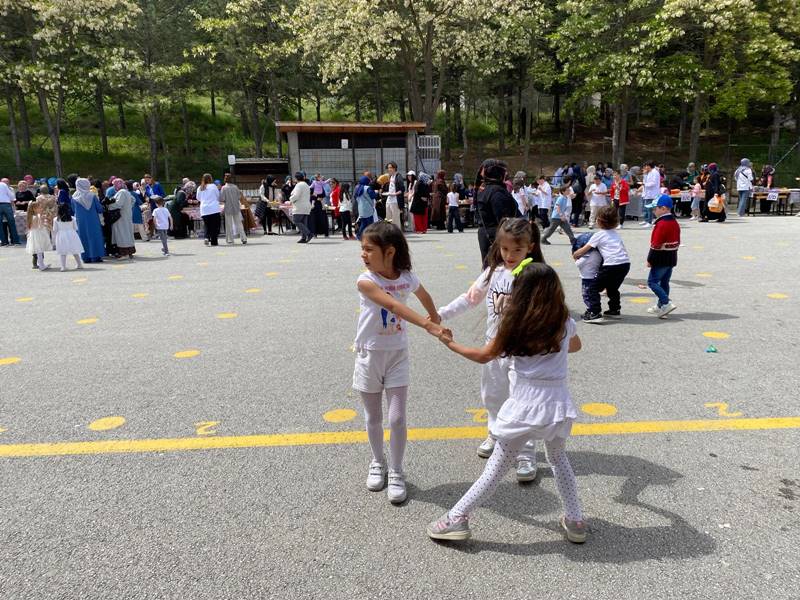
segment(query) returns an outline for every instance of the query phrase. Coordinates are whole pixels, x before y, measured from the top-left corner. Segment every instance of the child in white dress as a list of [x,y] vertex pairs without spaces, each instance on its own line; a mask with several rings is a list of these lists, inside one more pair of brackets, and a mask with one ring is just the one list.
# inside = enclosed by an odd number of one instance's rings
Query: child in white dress
[[41,200],[37,200],[29,204],[27,212],[27,222],[28,230],[27,235],[26,252],[37,257],[37,266],[40,271],[48,269],[50,265],[44,263],[44,253],[53,249],[52,247],[50,231],[50,221],[45,212],[46,206]]
[[471,348],[455,343],[446,331],[439,337],[449,348],[471,360],[485,363],[504,355],[510,362],[510,395],[498,414],[494,432],[497,438],[495,449],[481,476],[449,512],[427,526],[428,535],[433,539],[462,540],[470,538],[469,515],[480,505],[491,497],[505,474],[513,465],[517,454],[530,437],[544,440],[548,461],[551,465],[556,486],[564,504],[565,514],[560,521],[568,540],[574,543],[583,543],[586,539],[586,527],[577,493],[577,482],[565,451],[565,443],[577,414],[567,384],[567,354],[581,349],[581,342],[565,302],[563,289],[556,273],[551,267],[525,259],[514,271],[514,280],[511,298],[503,313],[496,337],[482,348]]
[[60,204],[58,207],[58,217],[53,226],[53,239],[55,243],[55,247],[60,259],[62,272],[66,271],[66,264],[67,256],[71,254],[74,258],[77,264],[77,269],[83,269],[83,265],[81,260],[80,255],[85,250],[78,235],[76,223],[71,211],[71,207],[67,204]]
[[[488,267],[471,286],[468,291],[437,311],[442,321],[448,321],[481,304],[485,304],[487,312],[486,343],[490,342],[496,335],[504,307],[509,300],[513,279],[510,273],[527,257],[544,264],[544,258],[541,251],[539,228],[523,218],[504,219],[497,230],[496,237],[487,257]],[[488,416],[488,436],[477,448],[478,457],[488,458],[494,450],[496,438],[493,432],[498,412],[509,395],[509,359],[499,356],[481,367],[481,397]],[[535,442],[531,440],[517,455],[516,475],[519,482],[533,481],[536,476]]]

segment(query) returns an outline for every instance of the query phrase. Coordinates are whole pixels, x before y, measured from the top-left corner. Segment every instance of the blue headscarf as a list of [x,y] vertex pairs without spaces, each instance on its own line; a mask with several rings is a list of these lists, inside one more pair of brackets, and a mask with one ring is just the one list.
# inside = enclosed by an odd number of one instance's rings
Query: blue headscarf
[[360,196],[366,186],[369,186],[370,180],[368,176],[362,176],[359,180],[359,182],[355,189],[354,196],[356,199]]

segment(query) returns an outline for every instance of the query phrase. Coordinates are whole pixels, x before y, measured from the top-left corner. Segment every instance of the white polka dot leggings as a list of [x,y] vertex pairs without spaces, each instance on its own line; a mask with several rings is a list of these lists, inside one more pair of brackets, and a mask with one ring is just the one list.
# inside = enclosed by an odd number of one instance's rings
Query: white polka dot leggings
[[[402,467],[407,438],[406,409],[408,387],[385,388],[388,407],[388,414],[390,433],[390,459],[389,463],[391,470],[402,471]],[[383,446],[384,440],[382,400],[382,393],[371,393],[361,392],[364,408],[367,433],[374,460],[384,462]]]
[[[467,517],[479,506],[491,497],[505,474],[514,466],[517,455],[525,442],[525,437],[512,440],[498,440],[481,476],[449,512],[450,518]],[[556,485],[564,505],[566,518],[573,521],[583,521],[582,511],[577,493],[577,482],[565,450],[565,440],[560,438],[545,442],[546,458],[551,465]]]

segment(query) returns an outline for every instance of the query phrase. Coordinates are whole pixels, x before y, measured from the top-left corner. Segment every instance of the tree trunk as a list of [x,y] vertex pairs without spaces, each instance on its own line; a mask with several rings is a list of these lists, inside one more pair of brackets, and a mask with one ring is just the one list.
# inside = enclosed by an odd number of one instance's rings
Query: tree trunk
[[297,100],[298,121],[303,121],[303,116],[302,99],[303,98],[299,97],[298,96]]
[[525,116],[524,145],[523,166],[522,170],[527,172],[529,162],[532,119],[532,113],[530,105],[531,104],[530,99],[531,95],[529,92],[525,97]]
[[692,118],[690,129],[689,154],[688,162],[698,162],[699,142],[702,114],[702,109],[706,95],[702,92],[698,92],[695,98],[693,107]]
[[455,127],[455,134],[454,138],[456,141],[461,140],[462,136],[462,126],[461,96],[460,91],[456,97],[455,101],[453,105],[453,120]]
[[400,118],[401,122],[405,122],[406,121],[406,117],[405,100],[402,94],[401,94],[399,98],[399,106]]
[[465,167],[469,148],[468,139],[468,132],[467,111],[464,111],[464,117],[463,115],[464,122],[460,125],[462,137],[463,149],[461,164],[462,174],[465,170]]
[[7,93],[6,96],[6,101],[9,118],[9,126],[12,143],[12,147],[17,174],[18,176],[22,171],[22,165],[19,141],[16,123],[15,113],[11,94]]
[[99,84],[95,85],[95,97],[96,107],[98,114],[101,143],[101,147],[103,156],[108,156],[109,152],[108,147],[108,142],[107,125],[105,115],[103,92]]
[[501,154],[505,152],[505,113],[506,103],[504,90],[501,86],[498,91],[498,142],[499,146],[498,151]]
[[317,122],[321,122],[321,99],[319,93],[315,93],[316,118]]
[[52,146],[53,150],[54,165],[56,173],[56,177],[63,177],[63,172],[62,157],[60,143],[60,136],[58,130],[51,113],[46,93],[41,87],[37,93],[41,112],[43,117]]
[[187,105],[185,99],[181,99],[180,105],[183,131],[183,142],[184,148],[183,148],[185,156],[189,156],[191,153],[191,146],[190,129]]
[[126,132],[126,121],[123,102],[120,98],[117,103],[118,114],[121,132]]
[[[156,122],[161,145],[163,151],[164,159],[164,175],[165,181],[170,181],[169,158],[169,154],[167,145],[165,139],[164,131],[164,127],[158,122]],[[156,176],[154,172],[153,176],[154,180]]]
[[622,91],[622,97],[613,105],[612,134],[612,157],[611,161],[614,168],[618,168],[619,165],[624,162],[625,145],[627,135],[628,89]]
[[771,129],[770,143],[768,153],[769,160],[771,164],[774,164],[775,159],[777,158],[779,142],[780,142],[781,122],[782,118],[781,113],[781,107],[776,105],[772,107],[773,117],[773,122],[770,129]]
[[361,108],[360,99],[356,99],[354,104],[355,114],[355,120],[358,122],[362,121],[361,120]]
[[383,110],[380,78],[378,70],[374,70],[375,82],[375,93],[376,115],[376,119],[378,122],[382,122],[384,117]]
[[217,115],[216,110],[216,100],[215,91],[213,88],[210,90],[211,110],[211,114],[214,119]]
[[282,144],[281,135],[276,123],[280,120],[279,105],[277,98],[272,102],[272,106],[273,120],[275,124],[275,138],[278,158],[283,158],[282,149]]
[[452,143],[451,134],[451,108],[449,98],[445,98],[445,111],[444,118],[445,116],[444,147],[444,161],[451,161],[451,147]]
[[554,129],[556,133],[560,135],[562,127],[561,126],[561,120],[560,116],[561,108],[561,96],[559,91],[556,91],[553,96],[553,109]]
[[155,179],[158,175],[158,119],[155,106],[151,106],[149,111],[146,116],[147,127],[150,152],[150,174]]
[[20,89],[18,92],[18,100],[17,104],[19,108],[22,134],[22,142],[25,149],[30,151],[31,147],[31,138],[30,123],[27,109],[27,105],[24,93]]
[[250,129],[246,109],[243,103],[239,108],[240,121],[242,129],[243,135],[250,137]]
[[678,150],[682,150],[685,140],[685,131],[688,118],[688,103],[685,101],[681,101],[681,114],[678,132],[678,136],[677,145]]
[[255,146],[256,157],[261,158],[263,155],[263,131],[260,124],[257,100],[255,93],[250,89],[246,94],[248,104],[250,120],[250,127]]

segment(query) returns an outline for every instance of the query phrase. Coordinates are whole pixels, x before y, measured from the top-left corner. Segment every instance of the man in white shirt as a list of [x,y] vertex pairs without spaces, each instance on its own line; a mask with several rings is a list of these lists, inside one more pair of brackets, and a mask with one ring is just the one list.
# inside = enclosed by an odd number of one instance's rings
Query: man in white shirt
[[311,209],[311,204],[310,200],[311,194],[311,188],[305,180],[305,176],[303,172],[298,172],[294,175],[297,182],[291,193],[289,200],[293,205],[293,211],[292,215],[293,221],[300,231],[301,239],[297,243],[308,243],[312,236],[308,226],[308,222]]
[[661,181],[661,175],[653,161],[643,164],[642,207],[643,205],[643,221],[640,226],[647,227],[651,226],[653,220],[652,215],[652,206],[648,208],[648,205],[654,205],[660,195]]
[[598,174],[596,174],[592,184],[589,188],[588,193],[590,197],[590,210],[589,229],[594,229],[598,211],[609,204],[608,191],[606,186],[602,181],[602,177]]
[[[0,181],[0,246],[9,246],[9,240],[6,231],[6,224],[11,234],[10,245],[19,245],[19,240],[18,233],[16,228],[13,204],[15,200],[15,196],[8,184],[4,181]],[[3,221],[7,222],[4,225]]]
[[743,158],[740,163],[740,167],[734,173],[739,200],[738,208],[737,212],[740,217],[746,216],[749,205],[749,200],[752,193],[754,176],[753,175],[751,162],[748,158]]

